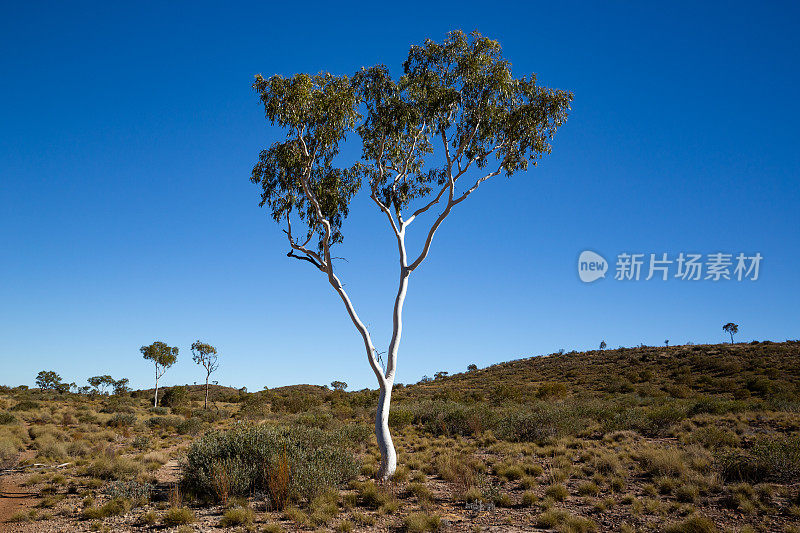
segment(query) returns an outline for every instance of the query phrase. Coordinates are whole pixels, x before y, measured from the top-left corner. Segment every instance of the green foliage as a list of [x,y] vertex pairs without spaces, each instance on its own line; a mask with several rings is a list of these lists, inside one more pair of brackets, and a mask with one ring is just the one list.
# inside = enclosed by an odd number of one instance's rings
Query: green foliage
[[730,322],[723,325],[722,329],[730,334],[731,338],[731,343],[733,343],[733,336],[737,333],[738,333],[739,326],[734,323]]
[[102,375],[88,378],[87,383],[92,387],[98,392],[102,393],[106,387],[110,386],[114,386],[117,382],[109,375]]
[[112,499],[118,499],[129,500],[138,504],[149,502],[155,487],[150,483],[140,482],[133,479],[128,481],[116,481],[112,482],[106,486],[105,491]]
[[30,411],[38,409],[41,407],[41,403],[31,400],[22,400],[10,408],[11,411]]
[[248,507],[243,507],[238,505],[225,510],[220,521],[220,527],[232,527],[249,525],[253,523],[254,517],[254,513],[252,509]]
[[174,408],[181,407],[187,404],[189,400],[189,395],[185,386],[174,386],[165,390],[160,402],[162,406]]
[[253,490],[269,492],[270,472],[275,469],[284,456],[288,459],[290,478],[289,490],[292,498],[309,500],[329,488],[336,487],[354,477],[358,470],[356,460],[348,449],[351,444],[343,440],[340,434],[305,428],[272,428],[261,426],[240,425],[229,431],[209,433],[192,444],[188,451],[186,462],[183,467],[182,482],[187,489],[204,499],[213,500],[219,499],[218,491],[215,487],[215,479],[222,477],[228,479],[228,495],[233,496],[248,496]]
[[126,514],[131,508],[132,504],[130,500],[123,498],[113,498],[100,507],[88,506],[82,510],[81,516],[84,520],[95,519],[102,519],[114,516],[120,516]]
[[190,509],[183,507],[173,507],[166,512],[162,518],[162,525],[169,527],[173,527],[193,523],[196,519],[194,514]]
[[137,419],[135,414],[131,413],[116,413],[107,423],[108,426],[113,427],[127,427],[131,426],[135,424]]
[[40,371],[37,375],[35,382],[38,387],[43,390],[57,390],[62,383],[60,375],[53,371]]
[[175,347],[171,347],[160,341],[156,341],[150,345],[141,347],[140,351],[145,359],[153,362],[157,369],[161,369],[170,367],[176,362],[179,351],[179,348]]
[[441,526],[441,519],[438,515],[421,512],[415,512],[410,514],[404,519],[403,524],[405,530],[412,533],[421,533],[431,531],[438,531]]
[[684,520],[676,523],[667,525],[663,532],[667,533],[714,533],[718,531],[713,522],[707,518],[698,515],[694,515]]
[[780,481],[790,483],[797,483],[800,479],[800,436],[775,435],[767,437],[759,437],[747,451],[725,450],[718,453],[717,462],[720,472],[724,479],[731,481],[759,482],[764,481]]
[[[459,31],[451,32],[442,44],[428,40],[422,46],[413,46],[403,67],[403,75],[396,81],[384,65],[361,69],[354,77],[298,74],[290,78],[257,76],[252,86],[261,99],[267,120],[286,130],[286,139],[262,151],[250,179],[262,187],[261,207],[267,204],[275,221],[282,222],[295,213],[307,226],[307,241],[317,236],[319,254],[296,243],[288,229],[292,256],[308,261],[323,270],[330,264],[329,246],[342,241],[341,227],[351,200],[367,176],[371,197],[386,214],[406,208],[412,200],[455,189],[455,182],[472,166],[482,170],[493,157],[498,168],[485,178],[526,169],[529,162],[550,151],[549,139],[566,119],[572,93],[538,87],[534,76],[514,78],[498,43],[475,33],[468,36]],[[354,131],[361,139],[363,161],[341,169],[333,164],[341,142]],[[447,168],[437,168],[425,158],[433,152],[433,142],[445,138]],[[464,199],[468,193],[449,199],[447,209]],[[447,177],[455,164],[459,164],[452,181]]]
[[[282,221],[294,211],[308,224],[308,237],[319,235],[319,249],[323,246],[323,238],[329,245],[342,241],[341,225],[349,210],[348,203],[361,185],[361,166],[356,164],[349,168],[334,168],[333,160],[339,151],[339,144],[355,125],[357,118],[358,93],[348,77],[324,73],[317,75],[298,74],[290,78],[275,75],[267,79],[258,74],[253,85],[263,104],[266,117],[269,121],[287,130],[287,139],[284,143],[277,142],[262,152],[252,172],[251,181],[262,186],[261,206],[268,205],[275,221]],[[330,221],[330,234],[326,235],[321,226],[321,218]],[[311,199],[317,202],[319,213]]]
[[196,418],[189,418],[177,424],[175,428],[177,432],[182,435],[188,434],[189,435],[197,435],[201,431],[204,426],[204,424],[200,419]]

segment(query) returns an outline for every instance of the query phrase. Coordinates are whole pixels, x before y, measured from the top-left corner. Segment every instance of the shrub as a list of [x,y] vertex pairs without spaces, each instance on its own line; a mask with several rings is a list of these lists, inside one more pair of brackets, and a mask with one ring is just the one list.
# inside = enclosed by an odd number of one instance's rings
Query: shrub
[[176,429],[177,432],[182,435],[186,434],[193,435],[197,435],[201,430],[203,426],[203,422],[196,418],[189,418],[177,424]]
[[351,444],[343,440],[339,434],[308,428],[272,428],[261,426],[241,425],[229,431],[208,433],[190,446],[183,469],[182,482],[185,488],[202,498],[219,501],[219,478],[224,478],[229,496],[247,496],[254,491],[268,492],[273,500],[284,498],[275,483],[276,473],[282,471],[288,478],[287,498],[305,498],[309,500],[329,488],[333,488],[355,477],[358,472],[358,465],[350,450]]
[[664,530],[665,533],[713,533],[718,530],[710,520],[702,516],[694,515],[680,522],[669,524]]
[[422,483],[418,482],[414,482],[408,485],[407,489],[409,493],[417,497],[419,501],[429,501],[433,499],[433,493]]
[[414,421],[414,412],[399,406],[391,409],[389,415],[389,424],[391,428],[402,428],[412,424]]
[[586,426],[587,414],[581,406],[576,404],[557,404],[539,403],[532,409],[514,409],[507,411],[502,415],[495,428],[500,438],[516,442],[543,442],[554,438],[577,433]]
[[566,487],[562,484],[551,484],[545,491],[545,495],[551,498],[556,501],[563,502],[568,496],[568,491]]
[[537,391],[536,396],[541,399],[560,398],[566,396],[567,392],[567,387],[564,383],[556,382],[550,382],[541,384]]
[[162,428],[175,428],[184,420],[178,416],[156,416],[148,419],[145,423],[148,427],[153,428],[159,427]]
[[38,402],[30,400],[23,400],[11,407],[9,411],[29,411],[41,408]]
[[195,515],[190,509],[183,507],[173,507],[166,512],[162,519],[162,524],[167,527],[171,527],[193,523],[195,520]]
[[535,505],[539,500],[537,495],[532,491],[528,490],[523,493],[522,498],[522,505],[525,507],[531,507]]
[[800,436],[779,436],[762,437],[757,440],[750,449],[744,452],[734,451],[728,451],[718,454],[717,463],[723,479],[730,481],[739,481],[758,482],[772,480],[794,483],[800,480]]
[[106,423],[110,427],[128,427],[134,425],[136,422],[136,415],[132,413],[117,413]]
[[220,527],[232,527],[251,524],[254,518],[254,513],[252,509],[248,507],[236,506],[225,511],[220,521]]
[[437,515],[433,515],[420,512],[412,513],[406,517],[403,523],[405,530],[410,532],[419,533],[430,531],[438,531],[441,526],[441,518]]
[[188,403],[189,399],[189,395],[185,386],[174,386],[166,390],[165,390],[160,400],[162,406],[174,408],[180,407]]
[[477,472],[482,469],[482,464],[474,456],[466,454],[458,454],[451,452],[447,452],[437,456],[435,463],[436,470],[444,480],[455,484],[459,492],[466,492],[477,485]]
[[154,488],[153,484],[132,480],[126,482],[120,481],[116,481],[109,484],[104,491],[112,498],[120,498],[130,500],[140,505],[149,502]]
[[683,474],[686,470],[685,456],[681,451],[673,448],[661,448],[653,446],[648,446],[641,449],[637,454],[636,458],[644,472],[654,477],[659,476],[677,476]]
[[101,519],[113,516],[121,516],[127,513],[131,508],[131,501],[123,498],[115,498],[110,500],[100,507],[90,506],[84,507],[81,513],[81,518],[85,520]]
[[522,467],[518,465],[500,465],[496,470],[496,472],[499,477],[509,481],[515,481],[521,479],[525,473]]
[[699,489],[694,485],[681,485],[676,489],[675,494],[677,501],[687,503],[694,503],[699,495]]
[[141,463],[127,457],[119,457],[112,459],[101,457],[89,465],[86,470],[87,474],[93,477],[106,480],[120,480],[134,477],[142,471],[143,467]]
[[687,414],[686,410],[671,404],[667,404],[647,411],[645,415],[647,423],[645,427],[639,428],[642,433],[647,436],[657,436],[664,435],[668,429],[678,422],[686,418]]
[[578,493],[585,496],[587,495],[594,496],[599,495],[600,491],[599,487],[594,482],[586,481],[579,484],[578,489]]
[[133,448],[140,451],[144,451],[148,449],[150,445],[150,438],[146,435],[137,435],[133,440],[131,444]]
[[12,413],[4,411],[0,411],[0,425],[16,424],[18,421],[16,417]]

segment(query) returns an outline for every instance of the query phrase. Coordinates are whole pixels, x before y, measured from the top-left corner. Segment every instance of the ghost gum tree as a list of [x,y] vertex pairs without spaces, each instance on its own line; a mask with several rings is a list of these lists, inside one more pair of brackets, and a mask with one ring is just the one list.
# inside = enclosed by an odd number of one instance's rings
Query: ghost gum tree
[[166,369],[170,367],[176,362],[179,351],[179,347],[171,347],[160,341],[156,341],[150,345],[141,347],[140,350],[144,359],[149,360],[154,364],[155,374],[154,407],[158,407],[158,396],[159,380],[166,371]]
[[198,340],[191,345],[191,349],[193,356],[193,361],[197,364],[201,365],[206,370],[204,409],[207,409],[207,405],[209,394],[209,383],[210,375],[219,368],[218,358],[218,354],[215,347]]
[[[380,395],[374,427],[382,456],[378,477],[386,480],[396,470],[396,454],[387,423],[402,331],[403,307],[410,276],[428,257],[436,232],[454,208],[475,192],[482,183],[496,176],[524,171],[552,149],[549,142],[566,119],[573,94],[536,85],[534,75],[513,78],[510,63],[503,58],[500,44],[477,33],[468,36],[456,30],[440,44],[427,39],[422,46],[412,46],[400,77],[395,79],[385,65],[363,68],[351,77],[323,73],[316,75],[298,74],[288,78],[256,76],[253,86],[262,101],[267,121],[284,129],[286,137],[261,152],[250,180],[262,186],[261,207],[268,206],[275,221],[283,225],[289,248],[288,256],[309,264],[321,272],[341,299],[350,318],[363,340],[367,359],[377,379]],[[371,201],[385,218],[397,247],[398,287],[392,310],[393,328],[383,367],[372,339],[337,274],[331,249],[343,240],[342,227],[352,199],[365,183]],[[362,159],[349,165],[339,162],[340,146],[352,136],[361,139]],[[411,227],[431,211],[435,213],[421,229],[418,247],[412,254],[407,250],[406,239]]]

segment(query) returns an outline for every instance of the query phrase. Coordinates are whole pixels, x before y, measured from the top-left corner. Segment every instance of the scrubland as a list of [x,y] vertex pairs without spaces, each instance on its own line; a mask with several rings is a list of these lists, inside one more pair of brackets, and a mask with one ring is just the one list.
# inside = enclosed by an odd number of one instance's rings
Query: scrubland
[[369,390],[345,392],[305,384],[252,393],[214,386],[208,410],[204,410],[202,386],[167,388],[159,408],[152,408],[152,390],[119,395],[78,395],[5,387],[0,390],[0,521],[8,531],[372,531],[640,531],[695,532],[800,531],[800,341],[749,344],[623,348],[602,351],[561,353],[520,360],[395,388],[390,421],[400,464],[391,482],[375,482],[380,455],[371,430],[378,392]]

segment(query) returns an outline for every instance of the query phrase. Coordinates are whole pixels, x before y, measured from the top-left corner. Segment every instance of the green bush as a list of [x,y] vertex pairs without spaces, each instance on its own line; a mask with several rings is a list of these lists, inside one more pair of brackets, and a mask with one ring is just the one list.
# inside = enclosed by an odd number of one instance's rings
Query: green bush
[[551,404],[542,402],[530,408],[510,410],[503,414],[495,429],[497,436],[506,440],[518,442],[541,442],[567,435],[575,434],[586,427],[588,415],[580,404]]
[[254,513],[252,509],[239,506],[234,506],[224,512],[220,522],[220,527],[229,527],[242,526],[252,524],[254,517]]
[[195,515],[190,509],[183,507],[175,507],[169,509],[162,518],[162,524],[167,527],[171,527],[193,523],[195,520]]
[[4,411],[0,411],[0,425],[14,424],[18,422],[17,418],[13,414],[9,412]]
[[189,399],[189,393],[185,386],[175,386],[165,390],[159,403],[163,406],[174,408],[180,407],[188,403]]
[[153,484],[141,482],[134,480],[128,481],[115,481],[106,486],[105,491],[112,499],[115,498],[130,500],[139,504],[150,501],[154,488]]
[[399,406],[391,408],[389,415],[389,424],[391,428],[402,428],[414,423],[414,413],[410,410]]
[[240,425],[231,430],[208,433],[190,446],[183,468],[182,481],[185,489],[206,500],[221,500],[223,491],[227,496],[247,496],[256,491],[271,493],[284,489],[275,486],[273,472],[277,472],[284,459],[288,461],[287,490],[290,498],[296,500],[305,498],[309,500],[329,488],[336,487],[356,476],[358,472],[358,464],[351,451],[353,443],[343,438],[342,434],[310,428],[273,428],[262,426]]
[[12,411],[27,411],[34,410],[40,408],[40,404],[38,402],[30,400],[23,400],[16,404],[9,409]]
[[718,530],[710,520],[702,516],[694,515],[680,522],[668,525],[664,530],[665,533],[713,533]]
[[132,413],[117,413],[106,423],[110,427],[128,427],[134,425],[136,422],[136,415]]
[[176,416],[154,416],[145,421],[145,423],[148,427],[153,428],[159,427],[160,428],[175,428],[183,421],[182,417]]
[[430,531],[438,531],[441,526],[441,518],[437,515],[433,515],[420,512],[410,513],[404,520],[403,525],[406,531],[414,533],[420,533]]
[[178,433],[182,435],[186,434],[191,435],[196,435],[200,432],[204,425],[202,421],[198,419],[194,418],[189,418],[179,423],[175,428]]
[[743,452],[729,450],[718,453],[717,464],[723,478],[727,481],[744,481],[749,482],[778,481],[793,483],[800,481],[800,436],[775,435],[759,438],[750,449]]

